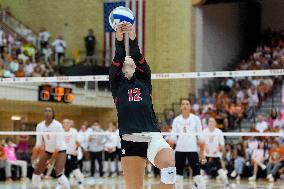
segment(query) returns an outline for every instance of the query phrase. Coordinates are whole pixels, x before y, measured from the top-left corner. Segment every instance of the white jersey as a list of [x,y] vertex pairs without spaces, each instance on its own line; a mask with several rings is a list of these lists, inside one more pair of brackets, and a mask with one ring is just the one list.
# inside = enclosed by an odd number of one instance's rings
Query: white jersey
[[[197,133],[202,133],[202,128],[201,121],[199,117],[193,114],[189,114],[191,115],[187,118],[185,118],[181,115],[177,116],[173,121],[172,128],[172,133],[178,133],[183,134],[190,133],[188,134]],[[181,152],[197,152],[199,151],[199,147],[197,143],[197,136],[189,135],[176,135],[172,134],[170,138],[176,142],[176,149],[174,150]],[[202,140],[202,136],[198,136],[199,139]]]
[[[209,128],[205,128],[203,132],[204,136],[205,148],[205,156],[208,157],[220,157],[222,156],[222,152],[220,150],[220,146],[224,146],[225,145],[223,133],[220,129],[216,128],[215,127],[214,131],[210,131]],[[209,134],[213,134],[212,133],[217,134],[219,135],[205,135],[207,134],[211,133]]]
[[[40,146],[40,147],[44,146],[45,147],[45,151],[52,153],[57,149],[58,151],[66,150],[66,145],[64,139],[64,135],[57,135],[51,134],[53,135],[47,134],[37,134],[36,139],[36,146]],[[64,133],[63,127],[61,123],[56,120],[53,120],[49,126],[46,126],[45,121],[40,122],[37,126],[36,128],[36,132],[60,132]]]
[[119,129],[117,129],[116,132],[115,132],[118,137],[117,140],[118,140],[117,143],[117,148],[120,149],[121,149],[121,139],[119,135]]
[[67,135],[64,135],[65,142],[66,144],[67,154],[76,155],[77,155],[77,149],[76,151],[77,147],[78,137],[78,133],[76,129],[72,128],[70,128],[70,130],[66,132],[65,130],[65,134],[68,133]]
[[78,134],[79,139],[81,147],[83,148],[83,150],[87,151],[89,147],[89,145],[90,131],[88,130],[84,131],[80,130]]
[[113,149],[117,147],[117,146],[119,135],[118,136],[116,132],[111,132],[107,131],[107,140],[105,144],[104,143],[105,149]]

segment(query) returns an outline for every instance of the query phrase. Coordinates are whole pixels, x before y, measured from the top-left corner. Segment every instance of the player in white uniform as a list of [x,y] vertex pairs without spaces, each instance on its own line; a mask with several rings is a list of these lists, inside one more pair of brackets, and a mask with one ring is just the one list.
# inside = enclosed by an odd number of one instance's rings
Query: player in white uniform
[[77,152],[78,148],[80,145],[78,138],[78,133],[76,129],[72,128],[73,126],[73,121],[68,119],[64,119],[63,121],[63,125],[65,133],[69,133],[66,135],[64,135],[67,151],[67,158],[65,168],[65,173],[68,178],[71,172],[72,173],[73,173],[78,184],[78,189],[83,189],[83,182],[84,176],[81,172],[78,165]]
[[[106,177],[110,175],[111,177],[115,177],[116,175],[116,168],[115,164],[116,152],[116,148],[120,137],[118,136],[116,132],[116,128],[115,123],[111,122],[109,123],[109,127],[107,131],[107,140],[104,145],[105,154],[104,169],[104,177]],[[110,167],[110,171],[109,169]]]
[[[172,126],[172,134],[170,138],[170,143],[175,143],[176,145],[175,151],[175,155],[177,174],[177,183],[182,183],[183,179],[183,172],[185,168],[186,162],[187,160],[192,170],[195,186],[197,189],[206,189],[205,179],[200,175],[200,169],[201,167],[200,162],[200,158],[202,161],[206,161],[204,154],[204,144],[202,136],[187,135],[182,135],[183,134],[187,134],[202,133],[202,127],[200,118],[195,115],[191,113],[191,104],[188,99],[184,99],[181,103],[181,115],[177,116],[174,120]],[[180,135],[176,135],[173,133],[179,133]]]
[[[39,189],[40,187],[41,174],[43,173],[47,166],[50,162],[55,161],[54,169],[55,169],[56,176],[58,179],[58,183],[65,189],[70,189],[70,184],[67,178],[64,174],[64,170],[66,159],[66,147],[63,135],[45,134],[39,134],[42,132],[64,132],[63,128],[60,122],[54,119],[55,115],[53,108],[47,106],[44,110],[44,114],[45,120],[39,123],[36,128],[36,132],[39,133],[36,137],[36,145],[33,151],[33,156],[31,160],[36,161],[35,166],[34,172],[32,178],[32,185],[33,189]],[[38,157],[38,152],[43,148],[45,152]]]
[[[218,174],[221,179],[224,183],[224,189],[228,189],[232,187],[230,186],[227,175],[224,169],[222,169],[221,163],[222,153],[225,144],[223,135],[221,134],[223,133],[220,129],[216,128],[216,121],[215,119],[211,117],[208,121],[208,128],[204,129],[204,133],[205,149],[205,155],[207,159],[207,162],[205,166],[205,170],[207,174],[210,174],[212,167],[216,167],[218,171]],[[217,134],[215,135],[209,135],[211,134]]]

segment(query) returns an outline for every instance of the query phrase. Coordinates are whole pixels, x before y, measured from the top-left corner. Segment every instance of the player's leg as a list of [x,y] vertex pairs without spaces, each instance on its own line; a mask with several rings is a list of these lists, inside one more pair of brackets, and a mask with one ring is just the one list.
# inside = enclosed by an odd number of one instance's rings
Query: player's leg
[[188,155],[189,160],[189,164],[192,170],[192,174],[193,178],[195,184],[198,189],[205,189],[206,187],[205,181],[201,174],[200,173],[201,164],[200,164],[199,160],[199,156],[197,152],[189,152]]
[[73,156],[72,154],[71,158],[71,162],[70,167],[74,176],[76,180],[78,185],[78,189],[82,189],[83,188],[83,184],[84,176],[81,172],[79,168],[77,157],[78,156]]
[[228,177],[226,172],[223,168],[221,162],[221,158],[213,158],[214,166],[218,167],[217,168],[219,177],[220,177],[224,184],[224,188],[231,188],[231,185],[230,187]]
[[110,176],[109,171],[109,164],[110,156],[110,152],[105,151],[105,154],[103,166],[103,170],[104,174],[103,177],[107,177]]
[[143,189],[143,182],[144,174],[146,163],[146,159],[142,157],[136,156],[125,156],[121,159],[123,174],[125,181],[126,185],[126,189]]
[[160,188],[163,189],[169,189],[174,188],[174,185],[176,181],[176,171],[174,153],[172,149],[169,144],[165,141],[160,133],[151,133],[150,136],[151,136],[151,140],[148,147],[147,154],[148,159],[155,167],[159,168],[161,173],[161,177]]
[[148,143],[146,142],[133,142],[129,141],[121,140],[122,154],[121,162],[122,164],[122,168],[124,179],[126,183],[126,189],[143,189],[143,182],[146,164],[146,162]]
[[32,176],[32,188],[35,189],[39,189],[40,187],[41,174],[43,173],[46,168],[47,162],[51,157],[51,154],[46,152],[44,153],[40,156],[38,163],[35,166],[34,172]]
[[64,151],[60,152],[59,152],[56,158],[55,163],[54,169],[55,169],[56,176],[58,179],[58,183],[65,189],[70,189],[70,184],[67,178],[64,173],[64,171],[66,160],[66,152]]
[[111,177],[115,177],[117,175],[116,172],[116,163],[115,165],[116,152],[112,152],[111,154],[110,152],[110,169]]
[[176,170],[177,168],[177,178],[176,178],[178,183],[181,182],[183,182],[183,174],[185,166],[186,160],[186,152],[175,152]]
[[170,189],[174,188],[174,185],[176,181],[176,171],[174,154],[173,150],[170,148],[165,148],[161,150],[157,153],[157,154],[154,161],[155,166],[161,170],[161,179],[160,188],[163,189]]

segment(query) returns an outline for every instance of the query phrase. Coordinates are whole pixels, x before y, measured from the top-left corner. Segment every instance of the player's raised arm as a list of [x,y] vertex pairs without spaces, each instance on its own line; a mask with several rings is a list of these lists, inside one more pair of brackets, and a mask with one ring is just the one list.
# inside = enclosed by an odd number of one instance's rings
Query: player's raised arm
[[151,79],[151,72],[150,68],[145,59],[143,55],[141,54],[140,49],[138,45],[138,41],[137,40],[135,31],[132,25],[129,24],[128,28],[129,32],[128,31],[129,37],[130,55],[131,57],[134,61],[136,65],[136,72],[137,74],[142,76],[145,80],[150,81]]
[[115,46],[115,56],[112,62],[109,73],[109,79],[112,86],[115,85],[115,81],[118,81],[121,75],[121,71],[126,54],[125,50],[124,39],[123,35],[124,33],[122,29],[123,25],[123,23],[119,24],[118,24],[116,33]]

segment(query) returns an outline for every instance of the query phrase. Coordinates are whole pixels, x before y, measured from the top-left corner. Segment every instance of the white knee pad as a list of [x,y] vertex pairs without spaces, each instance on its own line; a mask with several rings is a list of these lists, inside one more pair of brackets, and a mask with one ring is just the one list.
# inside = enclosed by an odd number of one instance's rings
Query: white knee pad
[[161,171],[161,182],[165,184],[175,184],[176,180],[176,167],[170,167],[166,168],[162,168]]
[[194,181],[197,186],[198,189],[206,189],[206,186],[204,178],[200,175],[198,175],[194,177]]

